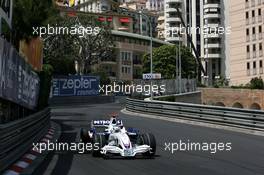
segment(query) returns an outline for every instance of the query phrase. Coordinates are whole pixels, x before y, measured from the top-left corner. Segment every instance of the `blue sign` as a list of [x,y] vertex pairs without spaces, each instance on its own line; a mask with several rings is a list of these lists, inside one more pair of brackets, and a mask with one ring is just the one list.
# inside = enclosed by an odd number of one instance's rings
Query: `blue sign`
[[95,76],[87,76],[73,75],[71,76],[63,76],[55,77],[53,80],[53,88],[52,93],[53,91],[53,96],[94,96],[99,95],[99,77]]
[[34,109],[37,105],[39,93],[39,78],[37,74],[33,71],[30,65],[26,63],[13,46],[2,38],[0,36],[0,98],[2,98],[13,102],[30,109]]

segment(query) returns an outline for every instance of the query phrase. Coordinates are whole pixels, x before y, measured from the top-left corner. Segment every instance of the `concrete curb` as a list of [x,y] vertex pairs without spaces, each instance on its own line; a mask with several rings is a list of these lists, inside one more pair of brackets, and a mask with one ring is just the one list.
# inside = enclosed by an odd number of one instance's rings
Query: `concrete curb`
[[238,128],[230,126],[225,126],[216,124],[206,123],[201,122],[197,121],[186,120],[169,117],[153,115],[139,113],[128,111],[125,109],[124,109],[120,111],[124,114],[131,115],[138,117],[141,117],[155,119],[167,121],[171,122],[180,123],[191,125],[206,127],[210,128],[227,130],[228,131],[232,131],[247,134],[259,136],[264,136],[264,132],[251,130],[247,129]]
[[[39,151],[32,148],[16,162],[14,164],[10,166],[10,168],[5,171],[3,175],[29,175],[33,173],[37,167],[38,167],[48,154],[48,151],[42,152],[44,153],[39,153]],[[39,142],[40,143],[47,143],[47,141],[54,142],[60,137],[60,135],[61,129],[59,125],[53,122],[51,122],[51,125],[48,131],[45,135]]]
[[[38,155],[37,157],[30,166],[29,166],[20,174],[23,175],[30,175],[34,173],[34,172],[45,159],[50,152],[46,150],[46,151]],[[60,125],[56,123],[51,121],[51,125],[54,129],[54,133],[52,138],[47,138],[49,141],[54,143],[60,138],[61,132],[61,127]]]

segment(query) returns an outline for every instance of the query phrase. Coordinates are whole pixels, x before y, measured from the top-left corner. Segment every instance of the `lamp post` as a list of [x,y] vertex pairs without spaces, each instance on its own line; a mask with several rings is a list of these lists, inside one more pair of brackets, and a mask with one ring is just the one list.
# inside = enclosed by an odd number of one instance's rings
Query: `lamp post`
[[[152,48],[153,44],[152,27],[151,21],[150,18],[145,14],[141,12],[143,11],[140,11],[140,14],[144,16],[148,21],[150,28],[150,66],[151,80],[150,79],[151,85],[151,90],[150,88],[151,94],[151,100],[153,100],[153,93],[152,89],[153,83],[152,85],[153,71],[153,50]],[[141,29],[142,27],[142,22],[141,24]]]

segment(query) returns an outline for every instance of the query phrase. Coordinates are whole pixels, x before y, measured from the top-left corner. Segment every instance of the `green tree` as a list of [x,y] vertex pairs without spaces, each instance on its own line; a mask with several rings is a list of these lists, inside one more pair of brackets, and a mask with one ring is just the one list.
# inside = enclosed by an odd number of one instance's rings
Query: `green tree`
[[75,17],[71,17],[65,16],[60,18],[54,19],[51,23],[51,25],[63,26],[65,28],[72,30],[73,28],[77,29],[85,28],[89,27],[93,29],[93,30],[98,27],[100,29],[98,33],[90,35],[91,34],[66,34],[52,35],[48,35],[44,37],[44,48],[45,62],[46,62],[56,67],[53,63],[53,61],[56,65],[57,60],[69,59],[77,62],[78,66],[78,74],[84,74],[91,73],[91,65],[95,64],[102,59],[110,58],[113,53],[114,44],[111,33],[107,24],[99,23],[95,17],[96,16],[77,14],[79,15]]
[[[153,52],[153,72],[157,73],[161,73],[162,77],[166,79],[170,79],[175,78],[176,62],[175,56],[178,55],[179,47],[174,45],[164,45],[162,46],[154,49]],[[182,77],[185,78],[191,78],[196,77],[196,63],[194,57],[191,52],[189,48],[182,46],[180,49],[181,53],[182,67]],[[150,56],[151,55],[147,54],[143,56],[143,73],[149,73],[150,71]]]
[[255,77],[257,78],[253,78],[251,79],[249,87],[252,89],[264,89],[264,83],[262,78],[260,77]]
[[49,18],[50,19],[55,14],[57,14],[57,10],[55,8],[52,0],[14,0],[13,13],[13,17],[12,24],[13,28],[12,35],[12,40],[16,47],[17,49],[19,46],[19,41],[23,39],[29,39],[30,37],[34,37],[33,34],[33,27],[38,27],[46,25]]

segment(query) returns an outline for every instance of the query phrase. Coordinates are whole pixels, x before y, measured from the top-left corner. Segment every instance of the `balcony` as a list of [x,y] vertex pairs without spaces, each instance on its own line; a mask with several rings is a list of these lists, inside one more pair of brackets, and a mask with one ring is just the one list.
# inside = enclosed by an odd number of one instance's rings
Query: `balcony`
[[212,14],[213,13],[207,13],[209,14],[205,14],[204,16],[205,20],[207,18],[221,18],[221,14],[216,13]]
[[205,34],[204,36],[205,40],[207,38],[220,38],[222,37],[218,34]]
[[247,59],[250,59],[250,52],[247,52]]
[[179,17],[168,17],[166,20],[166,22],[170,23],[175,22],[176,22],[180,23],[181,21]]
[[142,65],[142,61],[140,60],[133,60],[133,64],[136,65]]
[[170,3],[182,3],[182,0],[168,0],[165,2]]
[[250,76],[251,74],[251,73],[250,69],[247,69],[247,76]]
[[123,60],[122,63],[122,65],[131,65],[131,61],[127,60]]
[[183,41],[183,38],[179,37],[167,37],[166,40],[168,42],[176,42]]
[[258,39],[261,40],[262,40],[262,33],[259,33],[259,35]]
[[252,24],[255,24],[256,22],[256,18],[254,17],[252,17]]
[[221,44],[217,43],[207,43],[209,44],[205,44],[205,48],[221,48]]
[[213,8],[220,8],[220,2],[218,3],[208,3],[204,5],[204,9]]
[[101,59],[101,63],[104,64],[117,64],[116,59],[114,58],[110,59]]
[[259,52],[259,57],[262,57],[263,55],[263,51],[261,49]]
[[248,17],[246,20],[246,25],[249,25],[250,23],[250,21]]
[[254,52],[253,50],[253,58],[256,58],[256,54],[257,55],[255,50]]
[[252,41],[256,41],[256,34],[253,34],[252,37]]
[[258,16],[258,22],[261,23],[262,21],[262,16]]
[[246,37],[246,42],[250,42],[250,36],[248,34]]
[[259,74],[263,74],[263,68],[260,68],[259,70]]
[[250,7],[249,1],[245,3],[245,7],[246,9]]
[[221,58],[221,54],[219,53],[208,53],[210,54],[206,54],[205,57],[207,59],[212,59]]

